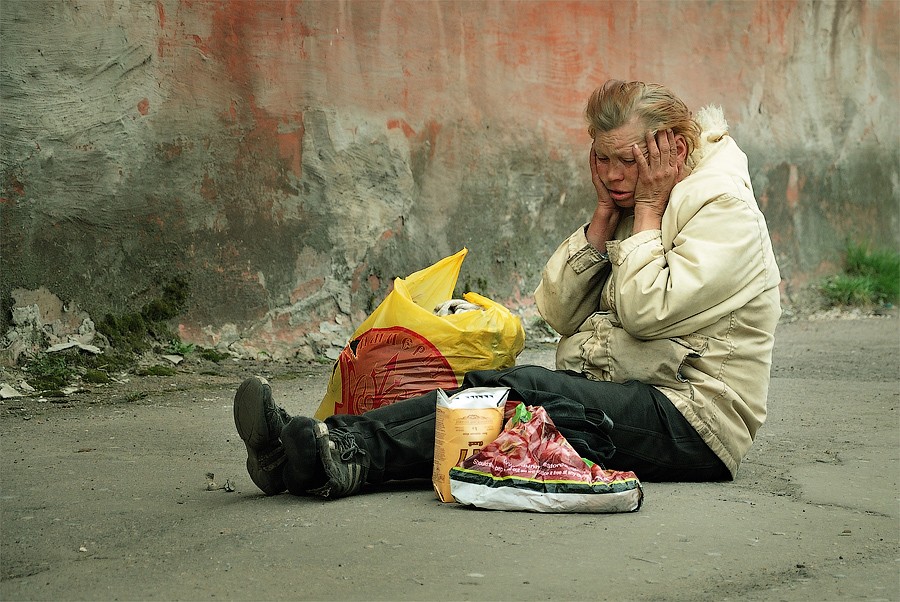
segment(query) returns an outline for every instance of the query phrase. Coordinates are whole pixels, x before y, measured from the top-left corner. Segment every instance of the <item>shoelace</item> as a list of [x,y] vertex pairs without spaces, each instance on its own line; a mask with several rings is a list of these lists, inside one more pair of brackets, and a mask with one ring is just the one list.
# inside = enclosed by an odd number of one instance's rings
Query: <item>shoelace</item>
[[349,462],[357,455],[364,456],[368,453],[360,447],[351,433],[346,431],[329,430],[329,439],[339,453],[342,461]]
[[265,417],[270,436],[277,438],[280,437],[281,430],[291,419],[290,415],[279,405],[272,403],[268,403],[264,409]]

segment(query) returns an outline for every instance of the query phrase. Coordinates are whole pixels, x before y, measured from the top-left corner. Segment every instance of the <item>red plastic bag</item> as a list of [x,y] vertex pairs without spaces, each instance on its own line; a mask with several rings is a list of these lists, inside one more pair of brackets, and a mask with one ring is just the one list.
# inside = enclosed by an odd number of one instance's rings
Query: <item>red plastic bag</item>
[[474,292],[464,293],[463,300],[480,310],[437,316],[434,308],[451,300],[467,249],[462,250],[404,278],[395,278],[393,290],[357,329],[335,363],[325,396],[314,416],[321,420],[333,414],[357,414],[440,388],[457,389],[468,371],[512,367],[524,346],[524,330],[519,318],[499,303]]
[[457,502],[487,509],[547,512],[631,512],[639,509],[644,497],[640,483],[634,472],[608,470],[581,457],[559,432],[543,407],[527,407],[520,403],[515,412],[497,438],[478,453],[450,470],[451,493]]

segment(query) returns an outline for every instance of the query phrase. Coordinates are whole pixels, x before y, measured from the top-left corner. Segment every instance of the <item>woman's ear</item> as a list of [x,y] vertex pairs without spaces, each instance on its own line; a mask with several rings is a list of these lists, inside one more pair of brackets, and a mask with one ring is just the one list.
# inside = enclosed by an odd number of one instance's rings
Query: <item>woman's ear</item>
[[675,138],[676,146],[677,159],[679,163],[683,164],[687,158],[687,151],[688,147],[687,142],[684,136],[680,134],[676,134]]
[[684,136],[677,133],[675,137],[676,147],[676,163],[678,171],[677,182],[683,180],[687,175],[685,168],[688,152],[688,147],[687,142]]

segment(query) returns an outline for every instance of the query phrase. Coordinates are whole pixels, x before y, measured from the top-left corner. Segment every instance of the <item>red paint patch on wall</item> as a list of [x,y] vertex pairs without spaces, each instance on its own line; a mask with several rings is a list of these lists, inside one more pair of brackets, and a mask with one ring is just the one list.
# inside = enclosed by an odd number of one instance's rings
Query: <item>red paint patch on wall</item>
[[177,143],[161,143],[157,145],[158,155],[167,161],[171,161],[180,156],[184,152],[184,147]]
[[230,123],[237,123],[238,119],[237,104],[235,100],[231,99],[229,103],[228,109],[221,114],[222,118]]
[[421,131],[419,138],[419,142],[428,143],[429,147],[429,160],[433,160],[437,145],[437,138],[442,128],[441,124],[433,120],[429,120]]
[[252,94],[248,94],[246,101],[253,117],[235,160],[235,166],[239,171],[249,168],[255,169],[261,180],[273,188],[281,188],[284,171],[290,172],[299,178],[302,174],[302,142],[304,131],[302,113],[277,117],[257,105],[255,98]]
[[203,198],[209,201],[214,201],[217,197],[217,189],[215,181],[206,174],[204,174],[200,189],[200,193]]
[[177,328],[179,336],[182,341],[204,346],[205,347],[216,347],[222,339],[221,334],[216,332],[205,332],[202,327],[196,324],[179,323]]
[[368,268],[365,263],[360,263],[354,270],[350,280],[350,290],[351,294],[357,293],[360,287],[360,282],[363,274]]
[[284,190],[286,177],[302,178],[302,147],[304,130],[302,110],[295,109],[295,103],[303,94],[295,86],[285,87],[285,56],[290,56],[291,40],[308,35],[311,31],[303,25],[297,26],[298,3],[292,2],[259,2],[251,0],[227,0],[201,6],[201,12],[209,11],[209,29],[200,34],[185,32],[185,36],[202,55],[220,69],[225,78],[221,85],[230,98],[228,106],[221,115],[223,120],[238,127],[235,133],[240,140],[234,166],[237,172],[253,171],[257,184],[267,189]]
[[415,136],[415,132],[411,126],[403,119],[392,119],[387,121],[387,129],[402,129],[403,133],[408,139]]
[[255,271],[248,269],[244,269],[240,271],[240,278],[243,282],[255,284],[262,284],[261,278],[261,274],[259,271]]
[[10,174],[7,178],[7,186],[10,191],[21,197],[25,195],[25,188],[23,183],[14,175]]
[[138,112],[142,115],[147,115],[149,111],[149,106],[150,104],[148,98],[144,98],[138,103],[137,108]]
[[320,290],[324,286],[325,282],[324,278],[315,278],[297,285],[292,291],[290,295],[290,301],[292,305],[300,300],[310,297],[314,293]]
[[302,120],[299,126],[293,131],[285,133],[278,132],[277,137],[279,155],[285,162],[292,173],[298,178],[302,178],[302,142],[304,131]]
[[194,43],[194,47],[205,57],[208,57],[210,54],[210,48],[199,35],[193,34],[191,37]]
[[161,0],[157,0],[156,5],[158,16],[160,32],[160,36],[157,42],[157,53],[160,58],[165,57],[165,49],[167,41],[161,31],[165,29],[166,21],[165,9]]
[[795,165],[790,165],[789,170],[789,176],[785,194],[788,205],[791,209],[795,209],[799,201],[800,195],[804,183],[803,179],[799,176],[797,166]]

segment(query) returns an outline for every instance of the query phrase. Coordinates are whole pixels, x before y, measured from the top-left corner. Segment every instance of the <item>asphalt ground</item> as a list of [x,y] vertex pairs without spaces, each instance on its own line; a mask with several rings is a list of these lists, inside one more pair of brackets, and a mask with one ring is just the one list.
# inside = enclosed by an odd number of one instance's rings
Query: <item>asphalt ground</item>
[[[900,331],[896,317],[799,321],[779,326],[767,419],[735,482],[699,484],[644,483],[645,502],[638,512],[625,514],[540,514],[477,510],[437,501],[428,482],[397,483],[333,502],[284,495],[268,498],[257,491],[244,470],[245,452],[232,421],[232,397],[241,379],[254,372],[269,376],[277,399],[292,413],[312,414],[324,392],[330,366],[235,362],[201,373],[186,366],[174,377],[136,377],[59,400],[35,397],[6,400],[0,407],[2,531],[0,537],[0,597],[4,600],[805,600],[900,600],[900,508],[898,502],[900,431]],[[524,351],[519,361],[553,367],[553,347],[534,347]]]

